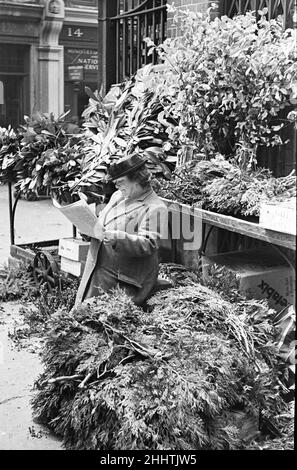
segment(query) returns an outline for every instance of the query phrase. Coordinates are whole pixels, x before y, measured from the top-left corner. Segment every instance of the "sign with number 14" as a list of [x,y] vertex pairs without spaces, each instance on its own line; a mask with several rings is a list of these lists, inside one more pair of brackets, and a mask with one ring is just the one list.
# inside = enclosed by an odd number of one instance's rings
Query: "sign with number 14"
[[79,38],[83,36],[84,34],[81,30],[81,28],[77,28],[75,29],[71,27],[68,27],[68,37],[70,37],[75,36]]

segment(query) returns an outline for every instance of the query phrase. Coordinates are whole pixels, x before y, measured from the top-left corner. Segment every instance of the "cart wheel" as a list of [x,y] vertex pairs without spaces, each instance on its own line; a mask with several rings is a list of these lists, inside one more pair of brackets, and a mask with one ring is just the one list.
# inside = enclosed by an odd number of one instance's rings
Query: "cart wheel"
[[44,283],[46,284],[48,291],[52,292],[52,290],[57,284],[57,275],[59,271],[58,265],[52,256],[48,253],[42,251],[38,251],[35,256],[33,260],[33,276],[36,284],[39,286]]

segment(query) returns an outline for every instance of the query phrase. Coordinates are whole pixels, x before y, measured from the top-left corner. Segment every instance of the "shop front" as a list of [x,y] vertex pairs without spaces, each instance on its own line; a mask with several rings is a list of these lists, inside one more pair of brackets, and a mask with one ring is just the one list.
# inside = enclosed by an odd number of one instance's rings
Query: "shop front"
[[[0,0],[0,126],[5,127],[9,125],[14,127],[24,122],[24,115],[32,116],[36,113],[53,113],[57,116],[70,109],[68,119],[73,120],[80,116],[88,102],[88,97],[83,89],[88,86],[93,90],[97,88],[98,55],[97,26],[97,2],[93,0],[26,0],[26,2],[4,1]],[[73,67],[78,66],[83,72],[78,76],[73,73]]]

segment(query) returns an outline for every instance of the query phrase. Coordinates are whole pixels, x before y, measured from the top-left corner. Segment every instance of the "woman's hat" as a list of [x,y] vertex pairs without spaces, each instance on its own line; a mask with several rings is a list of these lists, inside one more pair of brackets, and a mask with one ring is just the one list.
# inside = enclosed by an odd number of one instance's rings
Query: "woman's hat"
[[119,178],[133,171],[142,166],[146,163],[146,160],[138,154],[134,154],[134,155],[126,157],[124,157],[120,159],[116,162],[111,164],[108,169],[108,173],[111,179],[114,180]]

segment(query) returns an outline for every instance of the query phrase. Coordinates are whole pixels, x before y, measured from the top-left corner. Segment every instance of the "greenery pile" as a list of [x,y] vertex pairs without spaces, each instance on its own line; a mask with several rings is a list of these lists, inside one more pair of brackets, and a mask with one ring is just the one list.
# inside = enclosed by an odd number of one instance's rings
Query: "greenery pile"
[[78,278],[68,278],[61,275],[59,278],[59,285],[54,288],[50,293],[44,283],[37,289],[35,286],[34,295],[30,292],[23,295],[18,298],[21,304],[18,317],[14,322],[13,329],[9,334],[10,338],[22,348],[27,347],[29,339],[38,338],[41,343],[44,341],[44,337],[49,328],[49,320],[54,312],[61,308],[65,308],[69,310],[74,306],[75,298],[79,283]]
[[[226,267],[221,265],[213,264],[208,267],[208,277],[203,276],[202,271],[192,271],[184,266],[173,263],[160,264],[160,275],[165,277],[174,287],[190,285],[194,285],[199,282],[214,291],[224,299],[229,302],[244,306],[246,301],[246,296],[240,290],[240,280],[236,274]],[[286,401],[290,401],[294,399],[295,385],[295,350],[296,312],[294,307],[291,305],[286,307],[279,312],[274,312],[270,318],[276,333],[276,342],[277,354],[280,359],[279,368],[283,382],[288,390],[283,395]],[[284,418],[289,418],[286,414]],[[288,436],[283,439],[288,439]]]
[[249,450],[294,450],[295,427],[294,424],[295,411],[294,400],[292,400],[285,411],[276,417],[278,424],[278,428],[280,433],[279,437],[274,438],[273,440],[269,439],[264,440],[259,442],[255,441],[249,446]]
[[187,204],[196,206],[216,212],[233,215],[258,217],[261,202],[287,200],[296,197],[296,177],[294,172],[287,176],[277,178],[273,176],[270,170],[261,168],[255,170],[243,171],[237,163],[226,160],[222,155],[218,155],[210,160],[194,161],[176,169],[170,181],[156,182],[156,189],[159,195],[165,198]]
[[[28,326],[28,334],[32,335],[33,334],[44,335],[48,328],[48,323],[53,313],[62,308],[69,310],[74,306],[75,299],[80,280],[76,278],[68,278],[63,275],[60,275],[58,285],[49,292],[45,284],[41,285],[38,291],[38,295],[34,297],[23,299],[25,302],[20,312],[23,317],[23,322]],[[26,302],[30,299],[30,303]]]
[[159,278],[167,279],[174,287],[187,285],[194,284],[201,280],[201,276],[200,273],[190,270],[183,265],[174,263],[160,263],[159,268]]
[[9,267],[5,266],[0,270],[0,302],[20,301],[21,307],[19,312],[21,317],[15,322],[14,332],[10,335],[11,339],[15,340],[37,334],[42,335],[47,331],[48,321],[52,314],[60,308],[65,308],[69,310],[73,307],[79,283],[79,279],[75,278],[66,277],[61,273],[58,279],[58,285],[49,292],[45,283],[37,286],[32,273],[32,267],[30,263],[19,261],[18,265]]
[[22,262],[18,266],[4,267],[0,270],[0,301],[4,302],[21,299],[28,300],[34,298],[38,295],[38,288],[37,288],[32,275],[32,268],[28,263]]
[[157,449],[161,450],[198,449],[247,449],[251,445],[280,435],[276,416],[288,411],[281,397],[282,386],[277,369],[278,360],[274,345],[275,333],[271,320],[271,312],[264,302],[242,300],[236,303],[224,299],[216,292],[198,283],[187,284],[158,293],[150,299],[148,309],[144,311],[138,307],[120,290],[91,299],[71,311],[61,309],[51,316],[43,355],[44,371],[36,383],[38,391],[32,402],[36,418],[46,423],[63,438],[65,446],[70,449]]
[[[218,152],[228,156],[236,156],[238,163],[246,168],[256,161],[258,147],[281,145],[283,141],[281,136],[282,128],[289,126],[293,129],[297,114],[290,110],[297,100],[296,32],[291,29],[284,30],[281,21],[272,19],[268,21],[265,16],[265,11],[260,11],[260,20],[251,12],[231,18],[225,16],[212,20],[211,15],[179,10],[177,15],[182,22],[182,34],[178,37],[168,39],[156,49],[164,63],[168,65],[166,73],[152,77],[153,86],[163,106],[165,119],[171,119],[176,125],[169,128],[169,139],[180,143],[179,159],[180,165],[203,152],[208,159]],[[154,49],[152,41],[148,39],[148,44]]]

